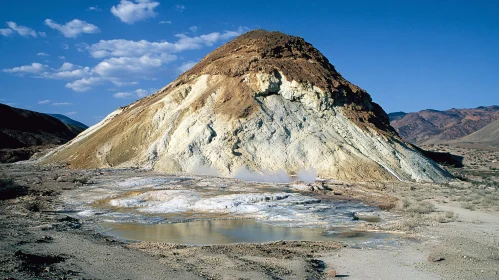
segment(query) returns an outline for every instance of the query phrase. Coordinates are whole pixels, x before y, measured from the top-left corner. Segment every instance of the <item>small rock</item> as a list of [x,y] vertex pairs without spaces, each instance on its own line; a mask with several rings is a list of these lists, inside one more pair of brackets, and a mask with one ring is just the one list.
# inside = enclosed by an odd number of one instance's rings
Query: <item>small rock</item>
[[429,261],[432,262],[440,262],[446,259],[443,256],[439,255],[430,255],[428,258]]
[[327,276],[332,278],[336,277],[337,273],[335,269],[330,269],[329,271],[328,269]]

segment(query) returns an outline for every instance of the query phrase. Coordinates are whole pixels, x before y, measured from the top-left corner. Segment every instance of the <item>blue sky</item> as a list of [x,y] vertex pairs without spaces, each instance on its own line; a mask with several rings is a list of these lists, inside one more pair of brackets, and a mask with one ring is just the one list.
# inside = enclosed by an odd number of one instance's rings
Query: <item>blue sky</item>
[[400,111],[415,111],[428,108],[437,109],[464,108],[499,104],[499,1],[493,1],[279,1],[194,1],[126,0],[75,1],[63,0],[21,0],[2,2],[0,13],[0,101],[17,107],[48,113],[63,113],[90,126],[120,106],[126,105],[163,87],[215,48],[246,31],[259,28],[275,30],[302,37],[321,51],[345,78],[365,89],[387,112]]

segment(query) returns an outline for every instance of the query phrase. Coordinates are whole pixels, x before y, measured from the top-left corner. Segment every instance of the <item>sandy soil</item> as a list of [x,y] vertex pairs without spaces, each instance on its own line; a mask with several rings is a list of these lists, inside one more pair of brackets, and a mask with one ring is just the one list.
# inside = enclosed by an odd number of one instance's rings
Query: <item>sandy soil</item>
[[[3,185],[14,184],[16,191],[3,187],[0,194],[0,278],[5,279],[329,279],[335,277],[350,279],[499,279],[499,216],[496,203],[477,198],[474,210],[464,208],[459,198],[471,191],[486,197],[498,190],[480,189],[480,185],[472,182],[459,182],[446,185],[399,183],[329,184],[314,186],[314,190],[329,195],[344,198],[360,199],[388,210],[401,217],[392,224],[380,229],[374,222],[371,229],[405,232],[399,246],[362,249],[347,246],[337,242],[278,242],[259,244],[243,244],[204,246],[192,246],[148,242],[124,243],[100,234],[67,213],[52,211],[61,207],[60,195],[62,191],[85,187],[94,178],[109,176],[110,172],[103,170],[89,170],[75,171],[57,167],[49,167],[30,164],[0,165],[0,175]],[[137,170],[123,171],[131,173],[142,172]]]

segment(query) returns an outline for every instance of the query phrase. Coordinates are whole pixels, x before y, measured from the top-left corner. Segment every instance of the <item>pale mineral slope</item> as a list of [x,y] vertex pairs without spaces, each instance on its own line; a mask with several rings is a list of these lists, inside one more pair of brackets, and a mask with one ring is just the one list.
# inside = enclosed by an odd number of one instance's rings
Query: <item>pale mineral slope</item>
[[201,169],[216,169],[222,176],[233,176],[241,166],[253,170],[275,171],[283,169],[291,174],[305,168],[315,168],[320,176],[345,180],[386,180],[447,181],[451,176],[436,164],[419,153],[409,144],[403,141],[391,127],[386,114],[365,91],[345,80],[322,54],[302,39],[277,32],[258,30],[244,34],[211,53],[195,66],[169,85],[152,95],[114,112],[101,122],[44,158],[43,162],[66,162],[76,168],[115,167],[148,167],[165,172],[196,172]]

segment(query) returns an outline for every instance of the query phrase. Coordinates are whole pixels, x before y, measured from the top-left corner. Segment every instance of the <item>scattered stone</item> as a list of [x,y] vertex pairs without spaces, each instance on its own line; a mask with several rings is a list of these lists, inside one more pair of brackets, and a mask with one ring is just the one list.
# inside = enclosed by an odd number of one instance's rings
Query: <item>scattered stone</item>
[[46,235],[36,241],[38,243],[49,243],[53,241],[53,237]]
[[337,274],[336,270],[331,268],[332,269],[329,269],[326,275],[328,276],[326,277],[334,278],[338,275]]
[[444,259],[446,258],[441,255],[435,254],[431,254],[428,258],[429,261],[432,262],[440,262],[446,260]]
[[371,213],[365,213],[355,212],[357,213],[353,213],[353,220],[360,220],[368,222],[379,222],[382,220],[378,215]]

